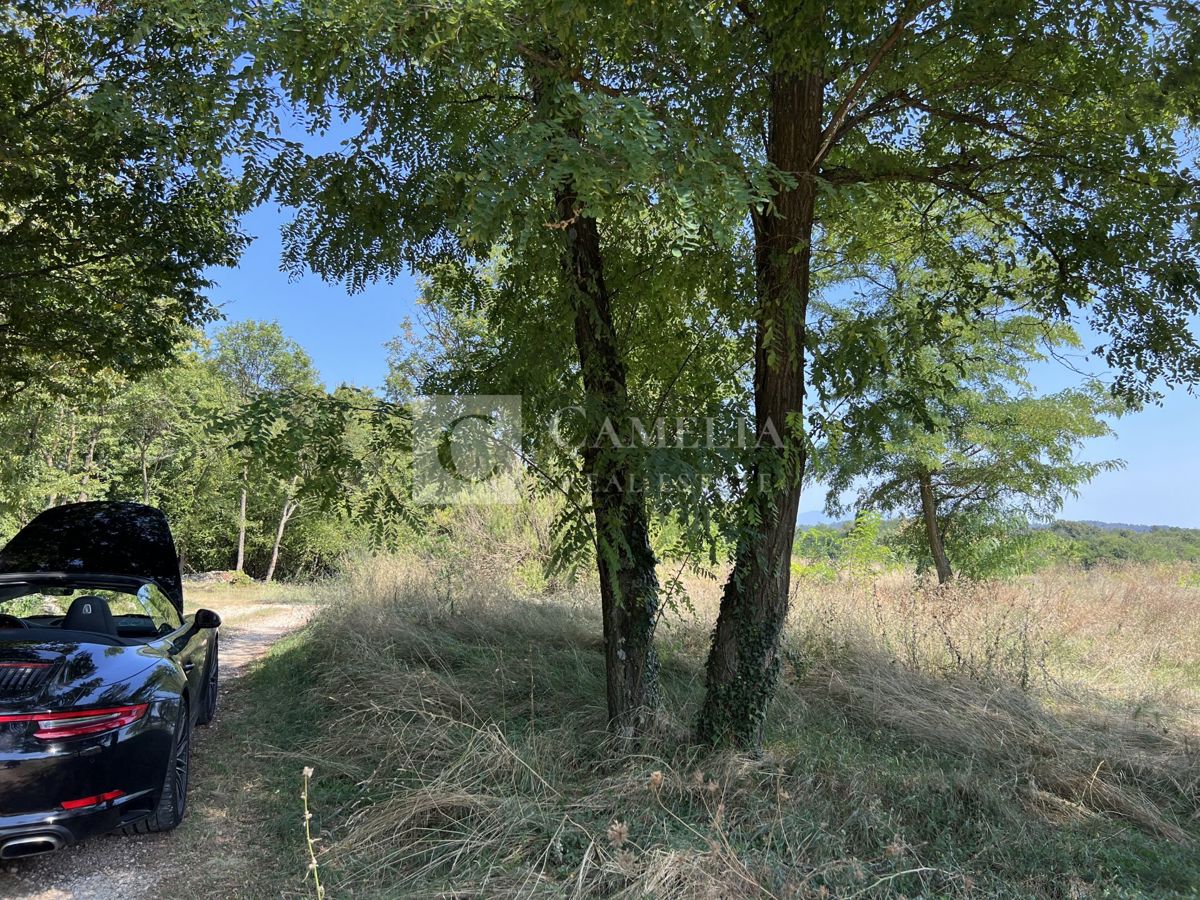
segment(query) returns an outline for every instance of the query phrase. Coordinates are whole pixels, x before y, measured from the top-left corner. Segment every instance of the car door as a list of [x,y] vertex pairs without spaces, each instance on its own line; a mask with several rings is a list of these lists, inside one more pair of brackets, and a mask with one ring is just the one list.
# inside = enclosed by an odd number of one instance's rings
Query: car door
[[[204,630],[192,628],[192,616],[181,617],[175,607],[163,592],[153,583],[146,583],[139,589],[138,598],[156,626],[164,633],[169,633],[171,637],[171,653],[184,671],[188,681],[190,697],[197,698],[202,696],[204,685],[204,670],[207,654],[208,638]],[[193,702],[193,716],[196,710]]]
[[189,693],[193,700],[191,711],[194,717],[198,711],[200,700],[203,696],[208,643],[208,631],[192,627],[192,615],[185,618],[186,629],[182,632],[178,658],[188,680],[189,686]]

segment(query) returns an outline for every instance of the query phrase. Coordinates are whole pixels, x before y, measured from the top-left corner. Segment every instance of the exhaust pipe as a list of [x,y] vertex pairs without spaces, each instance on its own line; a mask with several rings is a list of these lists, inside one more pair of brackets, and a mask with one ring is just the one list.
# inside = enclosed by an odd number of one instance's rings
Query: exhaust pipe
[[0,860],[12,860],[56,851],[64,845],[60,837],[52,833],[21,836],[5,841],[0,847]]

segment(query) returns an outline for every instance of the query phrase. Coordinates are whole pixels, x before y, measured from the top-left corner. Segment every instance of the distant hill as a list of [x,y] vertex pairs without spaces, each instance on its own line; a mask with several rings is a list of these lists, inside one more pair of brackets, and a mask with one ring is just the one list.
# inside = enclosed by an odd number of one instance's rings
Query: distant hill
[[1115,523],[1093,520],[1078,520],[1083,524],[1106,530],[1118,531],[1123,530],[1137,532],[1149,532],[1162,527],[1170,527],[1166,526],[1120,523]]
[[804,512],[800,512],[797,517],[797,525],[801,527],[809,527],[819,525],[831,525],[838,524],[837,521],[827,516],[821,510],[812,510]]
[[[1171,563],[1182,562],[1200,564],[1200,529],[1171,526],[1087,521],[1057,520],[1051,523],[1034,525],[1033,531],[1055,535],[1060,540],[1048,551],[1047,560],[1069,561],[1086,565],[1118,565],[1124,563]],[[797,518],[798,530],[796,555],[806,558],[838,558],[840,543],[852,521],[839,521],[814,510],[800,513]],[[878,539],[887,544],[901,523],[901,519],[889,519],[882,523]]]
[[[1094,520],[1057,520],[1049,525],[1035,525],[1034,528],[1040,530],[1061,524],[1065,526],[1076,525],[1088,526],[1095,529],[1114,532],[1125,531],[1137,533],[1149,533],[1157,531],[1200,532],[1200,529],[1194,529],[1178,526],[1125,523]],[[810,510],[797,514],[797,525],[801,527],[809,527],[821,525],[836,526],[850,523],[851,519],[833,519],[820,510]],[[889,522],[900,520],[885,520]]]

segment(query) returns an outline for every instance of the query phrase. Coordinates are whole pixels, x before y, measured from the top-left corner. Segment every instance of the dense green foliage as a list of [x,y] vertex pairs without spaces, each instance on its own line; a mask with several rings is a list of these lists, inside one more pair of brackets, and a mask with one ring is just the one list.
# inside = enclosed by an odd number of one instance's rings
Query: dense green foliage
[[[369,545],[370,528],[349,513],[350,506],[367,493],[362,480],[342,479],[339,489],[347,504],[334,509],[298,489],[297,472],[279,460],[301,432],[263,428],[267,436],[250,450],[242,444],[252,411],[245,384],[229,360],[267,342],[273,349],[275,375],[258,378],[256,396],[277,395],[301,382],[317,396],[325,397],[306,353],[283,337],[276,324],[251,322],[237,324],[217,333],[213,343],[199,342],[177,352],[177,362],[133,381],[113,376],[67,398],[46,392],[26,391],[0,411],[0,538],[6,538],[46,506],[86,499],[127,499],[154,504],[168,513],[186,571],[235,569],[242,489],[246,488],[246,573],[262,578],[270,566],[282,516],[287,511],[286,533],[279,540],[278,573],[295,578],[332,571],[346,554]],[[362,436],[346,453],[382,475],[388,468],[370,463]],[[282,381],[278,373],[293,373],[298,381]],[[358,401],[370,409],[370,397]]]
[[1200,529],[1161,526],[1135,527],[1116,525],[1099,525],[1087,522],[1055,521],[1048,531],[1060,539],[1062,546],[1060,558],[1087,566],[1100,565],[1120,565],[1124,563],[1160,563],[1179,562],[1200,563]]
[[88,379],[142,373],[164,363],[193,328],[217,317],[206,293],[206,267],[233,264],[243,244],[234,216],[245,200],[224,166],[224,154],[233,148],[229,117],[234,112],[222,72],[231,52],[221,33],[165,16],[157,4],[105,4],[90,10],[68,2],[6,2],[0,23],[0,401],[29,388],[69,396],[79,393]]

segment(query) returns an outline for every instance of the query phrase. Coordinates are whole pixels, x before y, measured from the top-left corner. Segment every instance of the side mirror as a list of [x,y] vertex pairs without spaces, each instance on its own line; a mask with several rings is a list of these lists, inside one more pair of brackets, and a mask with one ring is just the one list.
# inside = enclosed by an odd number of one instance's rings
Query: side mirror
[[206,609],[198,609],[195,614],[193,620],[195,628],[218,628],[221,624],[221,618],[216,612]]

